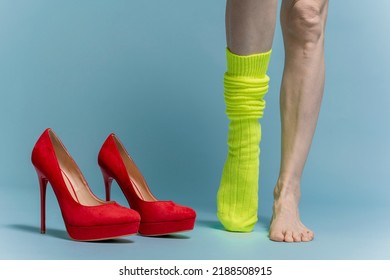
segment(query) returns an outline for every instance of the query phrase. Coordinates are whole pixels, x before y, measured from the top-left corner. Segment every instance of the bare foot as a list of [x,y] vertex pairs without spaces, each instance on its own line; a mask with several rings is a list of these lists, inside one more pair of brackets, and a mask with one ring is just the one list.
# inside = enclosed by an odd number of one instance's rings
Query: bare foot
[[313,240],[314,236],[314,233],[303,225],[300,218],[298,207],[299,206],[300,192],[299,185],[295,187],[284,185],[278,183],[274,192],[274,198],[273,215],[270,227],[269,236],[271,240],[281,242],[307,242]]

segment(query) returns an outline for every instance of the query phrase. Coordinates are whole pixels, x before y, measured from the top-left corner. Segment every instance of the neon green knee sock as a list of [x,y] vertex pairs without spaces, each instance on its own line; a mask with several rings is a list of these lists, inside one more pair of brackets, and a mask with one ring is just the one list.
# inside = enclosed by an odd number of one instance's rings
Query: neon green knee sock
[[260,152],[259,146],[261,138],[261,127],[258,120],[262,117],[265,106],[264,96],[268,90],[269,79],[266,73],[270,57],[271,51],[264,53],[246,56],[235,55],[227,49],[227,71],[224,77],[224,92],[227,116],[230,120],[228,136],[228,155],[225,163],[217,196],[218,217],[225,228],[230,231],[247,232],[251,231],[257,221],[258,197],[259,156]]

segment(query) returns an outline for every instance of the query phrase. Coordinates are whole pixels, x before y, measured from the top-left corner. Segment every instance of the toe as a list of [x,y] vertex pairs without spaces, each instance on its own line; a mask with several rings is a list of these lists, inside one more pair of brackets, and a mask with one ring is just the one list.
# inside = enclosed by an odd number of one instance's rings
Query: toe
[[302,241],[307,242],[313,240],[314,236],[314,233],[312,231],[308,230],[307,231],[303,233],[302,237]]
[[310,230],[308,231],[308,235],[311,241],[312,240],[314,239],[314,233]]
[[303,242],[307,242],[311,241],[310,237],[306,234],[302,234],[302,240]]
[[294,242],[293,235],[292,237],[292,233],[291,231],[287,231],[285,235],[284,240],[286,242]]
[[284,240],[284,234],[282,232],[278,231],[279,232],[270,232],[270,239],[273,241],[279,242],[283,242]]
[[293,236],[293,241],[296,242],[301,242],[302,240],[302,234],[298,232],[294,232],[292,236]]

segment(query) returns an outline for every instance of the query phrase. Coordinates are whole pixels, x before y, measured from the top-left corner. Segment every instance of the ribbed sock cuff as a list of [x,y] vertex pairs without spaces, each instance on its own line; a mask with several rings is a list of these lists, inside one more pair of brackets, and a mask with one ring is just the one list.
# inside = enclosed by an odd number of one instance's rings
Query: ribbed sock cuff
[[252,77],[256,78],[265,76],[271,56],[272,50],[269,50],[268,52],[250,55],[243,56],[232,53],[228,48],[226,48],[227,66],[227,73],[231,75],[239,76]]
[[226,49],[227,59],[227,71],[224,76],[224,93],[227,115],[230,120],[237,119],[258,119],[262,117],[265,106],[265,100],[263,99],[268,90],[269,78],[266,74],[271,54],[271,50],[267,52],[252,55],[244,56],[237,55],[230,52],[229,49]]

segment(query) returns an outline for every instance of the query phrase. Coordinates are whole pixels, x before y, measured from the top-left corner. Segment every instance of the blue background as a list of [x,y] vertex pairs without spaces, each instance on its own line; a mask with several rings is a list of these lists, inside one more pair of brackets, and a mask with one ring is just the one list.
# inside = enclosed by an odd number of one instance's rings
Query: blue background
[[[34,0],[0,0],[0,126],[1,130],[0,159],[0,258],[9,259],[390,259],[390,250],[388,214],[390,209],[389,170],[390,165],[389,132],[388,128],[390,107],[389,89],[390,39],[388,35],[390,2],[386,1],[331,1],[326,34],[326,53],[327,75],[324,98],[317,130],[302,182],[301,212],[303,220],[317,234],[314,243],[282,244],[269,241],[267,236],[273,198],[272,192],[278,173],[280,154],[280,123],[278,99],[284,56],[279,22],[276,31],[269,75],[271,79],[265,116],[262,120],[263,136],[261,145],[260,220],[252,234],[230,233],[223,231],[216,218],[215,198],[226,153],[227,121],[224,109],[222,79],[225,67],[224,1],[172,1]],[[160,199],[169,199],[194,207],[198,213],[195,231],[172,236],[156,238],[133,236],[111,241],[86,243],[70,241],[65,230],[58,205],[50,187],[47,199],[47,235],[39,234],[39,191],[37,178],[30,162],[30,154],[35,141],[46,127],[53,128],[78,164],[96,195],[103,198],[103,183],[96,159],[100,146],[110,132],[115,132],[125,145],[145,177],[153,193]],[[112,198],[125,205],[126,201],[116,186]]]

